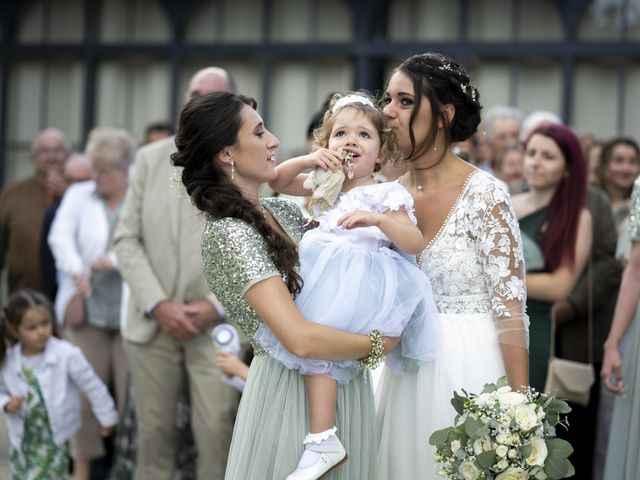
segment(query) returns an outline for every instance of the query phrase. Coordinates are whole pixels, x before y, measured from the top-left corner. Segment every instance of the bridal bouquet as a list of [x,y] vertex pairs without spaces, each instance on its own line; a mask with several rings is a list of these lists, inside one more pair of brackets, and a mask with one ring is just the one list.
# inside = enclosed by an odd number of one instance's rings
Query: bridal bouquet
[[533,480],[560,479],[574,475],[574,469],[567,457],[572,453],[573,449],[567,441],[555,437],[555,427],[559,424],[567,425],[565,415],[571,410],[567,403],[550,395],[542,394],[529,389],[523,393],[512,391],[505,377],[501,377],[496,384],[486,384],[480,395],[454,392],[452,403],[458,414],[454,426],[434,432],[430,438],[430,444],[436,446],[435,460],[443,465],[437,475],[454,480]]

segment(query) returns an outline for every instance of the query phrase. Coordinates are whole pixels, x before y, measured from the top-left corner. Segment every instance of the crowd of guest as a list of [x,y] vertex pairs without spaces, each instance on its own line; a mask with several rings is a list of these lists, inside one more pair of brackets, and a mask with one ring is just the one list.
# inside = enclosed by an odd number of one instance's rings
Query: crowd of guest
[[[90,394],[81,397],[81,426],[69,440],[73,480],[108,478],[126,479],[223,478],[240,393],[222,381],[221,373],[248,375],[245,364],[214,349],[210,330],[224,320],[225,310],[211,292],[203,275],[200,239],[204,224],[194,207],[185,199],[169,158],[176,150],[171,122],[149,124],[141,146],[125,129],[102,126],[93,129],[84,148],[74,151],[65,134],[54,127],[39,131],[30,148],[34,174],[5,186],[0,196],[0,272],[6,271],[8,296],[37,291],[49,299],[59,336],[77,347],[114,399],[121,420],[110,439]],[[629,321],[613,338],[610,332],[618,298],[624,267],[638,264],[631,246],[637,232],[629,220],[634,183],[640,174],[640,149],[636,140],[628,136],[602,137],[588,133],[579,137],[553,112],[537,111],[526,117],[515,107],[499,105],[484,109],[481,128],[472,138],[454,145],[453,151],[469,163],[495,176],[512,200],[521,231],[527,272],[527,308],[531,323],[529,341],[530,385],[544,391],[549,358],[554,356],[592,364],[596,373],[586,405],[572,404],[568,431],[558,433],[573,444],[577,479],[613,480],[614,476],[603,476],[613,401],[598,373],[604,368],[609,377],[617,366],[605,361],[605,342],[616,351]],[[187,99],[215,91],[234,91],[235,85],[228,72],[214,66],[195,73],[189,85]],[[386,180],[395,180],[406,168],[389,166],[383,173]]]

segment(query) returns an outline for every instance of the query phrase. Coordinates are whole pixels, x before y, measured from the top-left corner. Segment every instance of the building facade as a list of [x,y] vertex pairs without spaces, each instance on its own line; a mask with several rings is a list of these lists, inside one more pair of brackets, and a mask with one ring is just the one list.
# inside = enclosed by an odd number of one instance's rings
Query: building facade
[[39,129],[52,125],[66,132],[77,150],[83,149],[88,131],[96,125],[124,126],[141,138],[146,124],[163,119],[176,122],[190,75],[205,65],[222,65],[234,75],[239,92],[255,97],[268,128],[281,140],[280,157],[297,154],[306,148],[306,126],[329,92],[363,88],[379,93],[391,69],[410,54],[436,50],[456,57],[468,67],[486,108],[499,103],[520,107],[525,114],[538,109],[552,110],[580,132],[592,132],[600,139],[622,132],[640,139],[640,23],[636,17],[638,0],[152,0],[0,0],[0,186],[30,173],[29,144]]

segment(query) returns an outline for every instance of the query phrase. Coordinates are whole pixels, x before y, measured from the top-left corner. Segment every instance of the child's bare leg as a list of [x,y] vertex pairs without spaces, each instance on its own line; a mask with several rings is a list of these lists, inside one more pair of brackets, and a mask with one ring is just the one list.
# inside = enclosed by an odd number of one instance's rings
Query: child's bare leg
[[337,382],[328,375],[313,375],[304,377],[308,401],[310,420],[310,432],[304,440],[304,450],[295,472],[288,476],[286,480],[315,480],[321,477],[329,470],[340,464],[346,456],[346,451],[336,434],[335,417],[337,394]]
[[87,460],[81,459],[73,459],[73,473],[72,480],[89,480],[90,476],[90,462]]
[[310,433],[319,433],[333,428],[335,421],[335,413],[337,397],[337,383],[334,379],[327,375],[309,375],[304,377],[307,391],[308,402],[310,414]]

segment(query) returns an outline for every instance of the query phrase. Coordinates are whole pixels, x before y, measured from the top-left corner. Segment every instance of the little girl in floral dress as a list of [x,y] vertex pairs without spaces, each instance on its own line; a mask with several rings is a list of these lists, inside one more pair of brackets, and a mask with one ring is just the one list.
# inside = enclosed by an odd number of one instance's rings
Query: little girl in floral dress
[[[41,480],[63,479],[68,477],[69,465],[68,440],[81,425],[80,390],[86,395],[101,426],[103,436],[110,435],[118,417],[114,402],[107,389],[79,349],[68,342],[53,336],[54,320],[53,307],[44,295],[32,290],[21,290],[11,296],[0,317],[0,406],[6,414],[10,443],[10,462],[12,477],[16,479]],[[19,341],[7,351],[7,345],[15,339]]]

